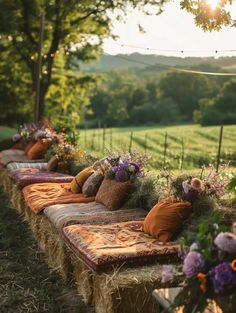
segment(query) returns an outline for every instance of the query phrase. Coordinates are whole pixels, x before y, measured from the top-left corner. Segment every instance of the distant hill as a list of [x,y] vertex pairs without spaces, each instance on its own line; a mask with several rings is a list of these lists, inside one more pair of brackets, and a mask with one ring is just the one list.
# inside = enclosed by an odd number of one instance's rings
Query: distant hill
[[211,57],[202,57],[204,58],[196,57],[187,57],[185,58],[154,55],[147,55],[136,53],[128,55],[124,54],[112,55],[103,55],[98,62],[93,63],[88,65],[80,64],[81,69],[85,71],[100,72],[109,71],[113,69],[122,68],[139,68],[139,69],[148,67],[161,64],[160,65],[174,66],[191,67],[196,66],[202,64],[209,64],[213,66],[219,67],[223,67],[229,71],[236,67],[236,57],[221,57],[218,59]]

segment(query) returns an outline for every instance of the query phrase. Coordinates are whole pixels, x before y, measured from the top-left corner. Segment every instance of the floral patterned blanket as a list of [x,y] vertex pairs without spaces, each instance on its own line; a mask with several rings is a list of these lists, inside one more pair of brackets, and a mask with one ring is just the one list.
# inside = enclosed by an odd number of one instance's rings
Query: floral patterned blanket
[[143,221],[133,221],[117,223],[90,225],[73,225],[65,227],[62,234],[67,245],[74,251],[77,256],[91,268],[96,271],[103,270],[113,265],[139,265],[154,262],[166,262],[164,263],[179,261],[179,244],[172,242],[164,243],[160,242],[148,235],[144,233],[142,229],[143,225]]
[[26,186],[30,184],[38,183],[51,182],[60,183],[67,182],[71,182],[73,178],[73,176],[66,174],[54,172],[51,172],[34,168],[21,168],[16,170],[9,173],[10,177],[19,188],[21,189]]
[[122,209],[115,211],[111,211],[107,209],[104,205],[96,202],[92,202],[87,204],[82,203],[78,204],[59,204],[51,206],[45,208],[44,213],[55,227],[60,231],[64,227],[69,225],[80,224],[94,224],[99,223],[118,222],[134,220],[141,219],[145,217],[147,213],[144,209]]
[[38,184],[32,184],[27,186],[22,189],[23,191],[24,197],[27,204],[34,213],[39,213],[47,207],[51,205],[57,204],[76,203],[88,203],[94,201],[96,197],[87,197],[82,194],[73,194],[70,190],[70,183],[40,183]]

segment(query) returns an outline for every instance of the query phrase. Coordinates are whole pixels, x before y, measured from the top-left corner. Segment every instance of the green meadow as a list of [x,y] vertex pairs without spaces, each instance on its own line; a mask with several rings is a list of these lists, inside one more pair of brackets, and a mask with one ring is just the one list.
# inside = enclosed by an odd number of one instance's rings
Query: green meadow
[[[145,152],[151,156],[151,164],[153,168],[158,168],[165,165],[173,169],[188,169],[216,163],[219,143],[220,126],[206,127],[202,127],[198,125],[181,125],[179,126],[160,127],[160,126],[143,127],[96,129],[85,129],[80,131],[80,144],[85,150],[99,156],[109,153],[119,151]],[[221,152],[221,160],[226,162],[231,161],[232,166],[236,164],[236,124],[229,126],[225,126],[223,130],[223,136]]]

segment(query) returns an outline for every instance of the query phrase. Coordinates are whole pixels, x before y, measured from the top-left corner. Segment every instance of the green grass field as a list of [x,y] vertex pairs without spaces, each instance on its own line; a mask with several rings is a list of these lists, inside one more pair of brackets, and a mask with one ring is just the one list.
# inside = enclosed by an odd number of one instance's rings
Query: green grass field
[[[176,169],[187,169],[199,167],[203,165],[215,164],[218,149],[220,126],[210,127],[202,127],[198,125],[179,125],[181,126],[157,127],[142,127],[122,128],[81,130],[80,137],[81,146],[87,151],[92,152],[96,151],[97,155],[101,155],[108,152],[122,151],[128,151],[131,147],[131,151],[135,151],[146,152],[151,155],[151,163],[154,168],[158,168],[163,165],[164,159],[164,150],[165,134],[167,133],[166,164],[169,168]],[[236,165],[236,125],[224,126],[221,156],[222,161],[233,161],[232,164]],[[133,137],[131,143],[131,132],[133,132]]]
[[[179,126],[160,127],[162,126],[120,128],[98,129],[80,130],[80,144],[86,151],[98,157],[111,152],[122,151],[135,151],[148,153],[151,157],[151,164],[154,169],[159,168],[164,165],[164,152],[165,134],[167,134],[167,139],[165,165],[172,169],[185,169],[198,168],[204,165],[215,164],[218,150],[220,126],[208,127],[202,127],[198,125],[181,125]],[[236,125],[224,126],[221,156],[221,161],[231,161],[232,165],[236,166]],[[16,130],[9,128],[0,126],[0,140],[11,137]],[[134,134],[131,141],[131,133]]]
[[9,138],[16,133],[16,130],[15,129],[3,126],[0,126],[0,140],[2,140],[8,138]]

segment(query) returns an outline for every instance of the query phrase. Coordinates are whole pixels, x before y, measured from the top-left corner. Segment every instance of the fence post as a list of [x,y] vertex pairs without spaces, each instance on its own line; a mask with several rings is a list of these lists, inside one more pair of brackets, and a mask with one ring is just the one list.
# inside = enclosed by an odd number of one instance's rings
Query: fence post
[[103,129],[102,142],[103,140],[102,146],[102,150],[104,155],[105,147],[105,140],[106,132],[106,128],[104,125]]
[[182,148],[181,157],[181,166],[180,168],[182,171],[184,159],[185,154],[184,156],[185,152],[184,139],[182,135],[181,148]]
[[131,153],[132,149],[133,133],[133,130],[130,134],[130,138],[129,149],[129,153]]
[[148,138],[148,134],[146,132],[145,137],[145,154],[147,151],[147,147],[148,149],[147,144]]
[[217,158],[216,168],[216,172],[218,172],[220,163],[221,149],[222,145],[223,133],[223,127],[225,126],[221,125],[219,139],[218,151]]
[[110,128],[110,149],[112,153],[113,147],[113,135],[112,128]]
[[166,160],[167,146],[167,137],[168,135],[166,130],[165,135],[164,145],[163,158],[163,166],[164,168],[166,164]]
[[94,128],[92,135],[91,145],[91,149],[94,150],[95,146],[94,148],[95,134],[95,130]]

